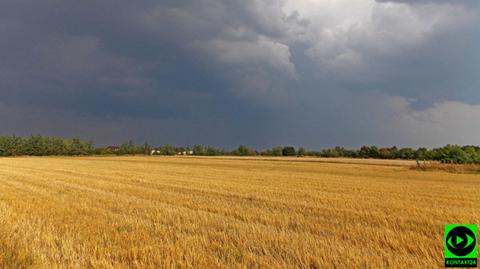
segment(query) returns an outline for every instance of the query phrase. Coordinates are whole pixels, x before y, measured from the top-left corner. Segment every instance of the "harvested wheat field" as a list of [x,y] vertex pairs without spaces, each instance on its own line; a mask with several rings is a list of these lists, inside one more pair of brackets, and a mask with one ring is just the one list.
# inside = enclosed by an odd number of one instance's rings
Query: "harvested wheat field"
[[155,157],[93,157],[86,158],[0,158],[0,268],[436,268],[443,267],[443,226],[447,223],[480,223],[480,175],[413,171],[410,162],[317,161],[313,159],[254,159]]

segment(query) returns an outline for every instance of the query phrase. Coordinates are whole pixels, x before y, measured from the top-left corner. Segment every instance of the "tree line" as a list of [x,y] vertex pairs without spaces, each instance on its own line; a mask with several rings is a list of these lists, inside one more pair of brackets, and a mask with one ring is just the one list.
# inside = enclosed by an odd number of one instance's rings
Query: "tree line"
[[58,155],[67,156],[90,155],[94,154],[95,149],[92,141],[85,141],[78,138],[68,139],[53,137],[45,137],[38,135],[33,135],[29,137],[21,137],[13,135],[11,136],[0,136],[0,156],[47,156]]
[[447,145],[443,147],[431,149],[423,148],[400,148],[394,147],[380,148],[376,146],[364,146],[357,150],[352,150],[339,147],[318,151],[306,152],[305,156],[314,156],[330,158],[336,157],[345,158],[361,158],[384,159],[422,160],[437,161],[444,163],[465,164],[480,164],[480,147],[476,146],[469,146]]
[[13,136],[0,136],[0,156],[76,156],[99,155],[174,155],[217,156],[270,156],[274,157],[287,156],[296,156],[301,157],[305,156],[331,158],[362,158],[385,159],[422,160],[431,160],[445,163],[468,164],[480,164],[480,146],[467,146],[449,145],[439,148],[430,149],[424,148],[402,148],[392,147],[380,148],[376,146],[364,146],[359,149],[349,149],[338,147],[316,151],[310,151],[303,148],[296,149],[290,146],[280,146],[261,151],[242,145],[232,151],[209,146],[197,145],[190,147],[177,147],[169,145],[153,147],[146,143],[138,145],[131,140],[119,146],[101,147],[95,147],[93,141],[86,141],[79,138],[70,138],[46,137],[39,135],[34,135],[26,137]]

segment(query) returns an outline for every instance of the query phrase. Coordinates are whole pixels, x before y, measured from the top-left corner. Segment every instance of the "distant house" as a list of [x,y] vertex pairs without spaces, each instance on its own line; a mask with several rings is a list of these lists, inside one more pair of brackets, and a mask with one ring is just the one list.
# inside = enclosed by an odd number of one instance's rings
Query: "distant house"
[[151,150],[151,155],[160,155],[161,153],[161,151],[156,149],[152,149],[154,150]]
[[176,154],[179,155],[185,155],[183,156],[189,155],[193,155],[194,152],[191,150],[189,151],[181,151]]
[[[194,152],[191,150],[187,151],[183,150],[177,151],[170,151],[164,149],[163,151],[160,149],[152,149],[150,153],[150,155],[175,155],[175,153],[176,152],[176,155],[180,155],[178,156],[185,155],[193,155]],[[172,149],[175,150],[175,148]]]
[[110,151],[114,152],[118,152],[120,149],[120,147],[116,146],[109,146],[105,148],[108,149]]

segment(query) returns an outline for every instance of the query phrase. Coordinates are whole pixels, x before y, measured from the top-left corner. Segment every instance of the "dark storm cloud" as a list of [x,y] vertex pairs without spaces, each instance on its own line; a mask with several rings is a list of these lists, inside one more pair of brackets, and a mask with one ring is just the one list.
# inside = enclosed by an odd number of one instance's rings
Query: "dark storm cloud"
[[430,3],[437,4],[441,3],[442,4],[463,5],[478,5],[478,1],[474,0],[375,0],[378,2],[382,2],[384,3],[389,2],[396,3],[417,4],[421,4]]
[[230,147],[242,143],[260,147],[288,143],[313,147],[336,145],[359,145],[363,143],[406,144],[477,143],[478,129],[471,128],[468,120],[455,122],[469,135],[459,137],[452,133],[432,138],[430,130],[442,127],[435,115],[446,113],[462,118],[465,112],[476,115],[480,98],[477,88],[480,82],[475,73],[479,65],[478,5],[470,1],[436,1],[426,5],[404,5],[386,6],[385,2],[415,2],[411,1],[357,1],[317,2],[285,0],[251,0],[239,2],[208,0],[184,1],[3,1],[0,5],[0,105],[3,116],[0,133],[44,133],[70,136],[78,134],[105,143],[115,143],[131,138],[159,143],[187,144],[204,143]]
[[[194,96],[215,94],[227,87],[226,82],[214,72],[225,67],[214,66],[208,57],[202,56],[191,48],[195,44],[202,46],[202,42],[214,40],[225,24],[242,27],[241,20],[249,21],[236,10],[221,2],[214,7],[210,6],[216,1],[193,1],[189,3],[143,1],[134,4],[130,1],[72,2],[38,1],[32,6],[23,2],[16,4],[9,2],[2,8],[6,27],[1,31],[5,40],[2,52],[4,74],[6,78],[4,88],[13,87],[14,91],[2,91],[4,99],[43,105],[53,105],[49,102],[74,108],[88,106],[84,112],[96,112],[104,110],[104,103],[111,100],[109,109],[121,108],[116,113],[129,113],[128,104],[132,103],[140,109],[152,107],[150,102],[168,100],[177,105],[176,94],[189,103],[188,91]],[[238,36],[226,34],[225,43],[258,38],[256,32],[246,26],[246,31]],[[90,103],[83,99],[90,96],[94,99]],[[161,108],[169,105],[160,103]],[[210,44],[204,44],[207,51]]]

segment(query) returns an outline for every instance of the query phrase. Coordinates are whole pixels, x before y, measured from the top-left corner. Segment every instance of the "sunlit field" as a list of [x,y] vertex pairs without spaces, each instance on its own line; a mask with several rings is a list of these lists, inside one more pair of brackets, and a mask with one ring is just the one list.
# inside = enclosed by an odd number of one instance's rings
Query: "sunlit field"
[[480,176],[473,174],[456,174],[438,171],[417,171],[410,169],[414,162],[304,159],[268,159],[161,157],[94,157],[86,158],[0,158],[0,268],[436,268],[443,267],[443,226],[447,223],[480,223]]

